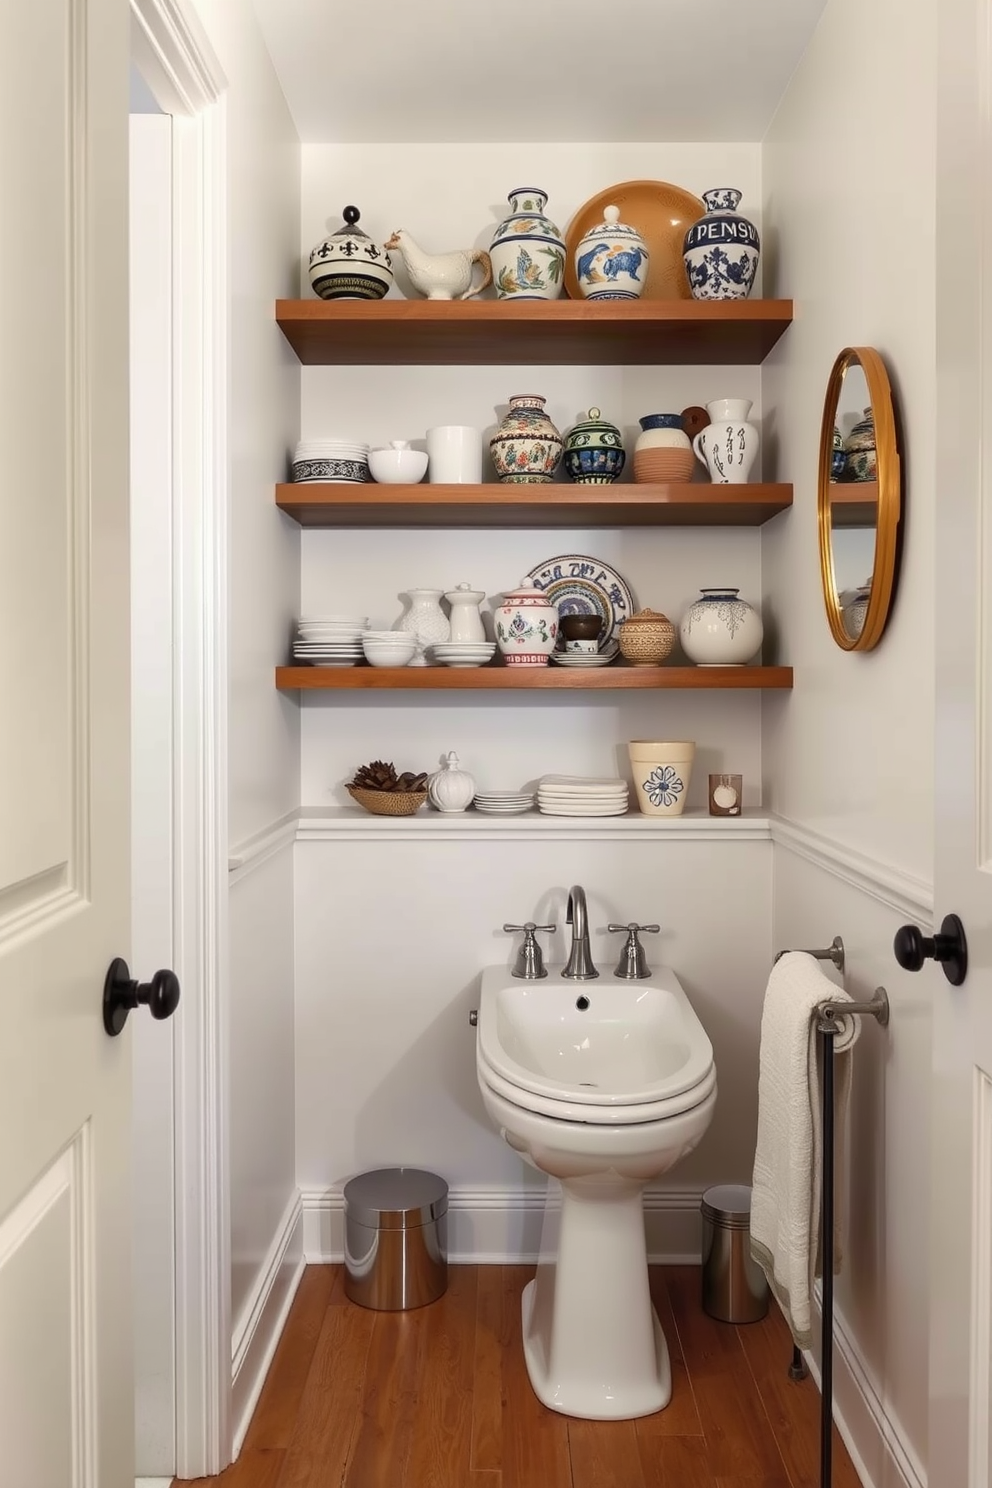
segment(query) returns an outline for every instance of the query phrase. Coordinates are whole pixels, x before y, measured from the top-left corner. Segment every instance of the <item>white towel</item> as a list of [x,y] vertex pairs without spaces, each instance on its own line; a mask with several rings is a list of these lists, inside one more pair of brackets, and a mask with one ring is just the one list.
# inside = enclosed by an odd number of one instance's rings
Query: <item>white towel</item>
[[[782,955],[771,971],[765,995],[761,1027],[758,1129],[754,1167],[750,1225],[752,1254],[766,1275],[799,1348],[811,1346],[811,1279],[821,1272],[819,1249],[822,1152],[820,1079],[816,1011],[820,1003],[852,1000],[824,975],[815,959],[800,951]],[[834,1045],[835,1197],[844,1192],[842,1168],[851,1075],[851,1050],[860,1030],[857,1017],[840,1017]],[[839,1224],[840,1204],[835,1202],[834,1270],[839,1270],[841,1257]]]

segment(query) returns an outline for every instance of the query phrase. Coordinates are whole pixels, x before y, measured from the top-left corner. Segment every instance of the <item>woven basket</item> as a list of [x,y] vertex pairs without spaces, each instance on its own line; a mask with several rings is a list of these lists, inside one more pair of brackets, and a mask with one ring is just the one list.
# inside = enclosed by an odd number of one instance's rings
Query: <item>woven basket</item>
[[361,788],[348,785],[346,788],[353,799],[361,806],[372,814],[387,816],[401,816],[412,815],[427,801],[428,791],[392,792]]

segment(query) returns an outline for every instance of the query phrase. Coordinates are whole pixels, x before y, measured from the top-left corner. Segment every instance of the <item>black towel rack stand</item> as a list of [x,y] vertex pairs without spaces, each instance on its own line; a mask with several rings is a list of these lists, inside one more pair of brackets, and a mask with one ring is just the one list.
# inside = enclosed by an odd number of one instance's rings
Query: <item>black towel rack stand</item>
[[[822,1280],[821,1309],[821,1407],[820,1488],[832,1488],[833,1346],[834,1299],[835,1149],[834,1069],[835,1038],[840,1031],[840,1020],[847,1016],[871,1016],[884,1028],[889,1024],[889,1000],[884,987],[877,987],[870,1001],[860,1002],[845,999],[827,1000],[817,1007],[816,1024],[820,1047],[822,1180],[821,1185],[821,1242]],[[830,960],[839,971],[844,971],[845,953],[842,937],[836,936],[829,948],[804,951],[818,960]],[[807,1372],[800,1347],[794,1346],[789,1372],[790,1379],[801,1380]]]

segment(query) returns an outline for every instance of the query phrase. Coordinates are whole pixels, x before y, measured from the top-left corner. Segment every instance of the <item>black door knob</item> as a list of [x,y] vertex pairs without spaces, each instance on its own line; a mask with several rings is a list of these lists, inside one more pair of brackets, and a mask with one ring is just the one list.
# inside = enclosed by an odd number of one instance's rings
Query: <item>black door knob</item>
[[149,983],[140,983],[132,979],[126,961],[116,957],[111,964],[105,980],[103,996],[103,1022],[106,1033],[113,1038],[122,1032],[130,1011],[141,1005],[147,1005],[153,1018],[161,1020],[171,1017],[180,1002],[180,984],[175,974],[168,969],[156,972]]
[[915,972],[921,969],[925,960],[931,958],[940,964],[949,982],[956,986],[962,984],[967,974],[967,944],[963,926],[957,915],[949,914],[943,918],[940,931],[931,938],[925,937],[916,925],[903,925],[894,936],[894,951],[897,961],[904,969]]

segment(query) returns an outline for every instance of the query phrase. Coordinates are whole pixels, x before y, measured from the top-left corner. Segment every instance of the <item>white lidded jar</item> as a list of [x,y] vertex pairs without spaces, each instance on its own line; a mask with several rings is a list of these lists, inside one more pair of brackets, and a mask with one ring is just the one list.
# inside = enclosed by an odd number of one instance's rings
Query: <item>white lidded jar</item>
[[469,773],[460,769],[458,755],[453,751],[447,754],[442,768],[431,776],[428,785],[428,798],[431,805],[439,812],[453,814],[464,812],[471,804],[475,796],[475,780]]
[[690,605],[681,621],[680,636],[682,648],[689,660],[701,666],[726,665],[743,665],[750,661],[760,649],[763,638],[763,624],[759,613],[754,607],[739,598],[739,589],[723,587],[701,589],[699,598]]
[[525,577],[517,589],[506,592],[504,602],[494,612],[496,641],[507,666],[545,666],[556,645],[559,626],[559,611],[551,601]]
[[462,582],[454,590],[446,592],[444,596],[450,607],[450,640],[458,642],[484,642],[486,638],[484,627],[479,607],[485,596],[485,592],[473,590],[468,583]]

